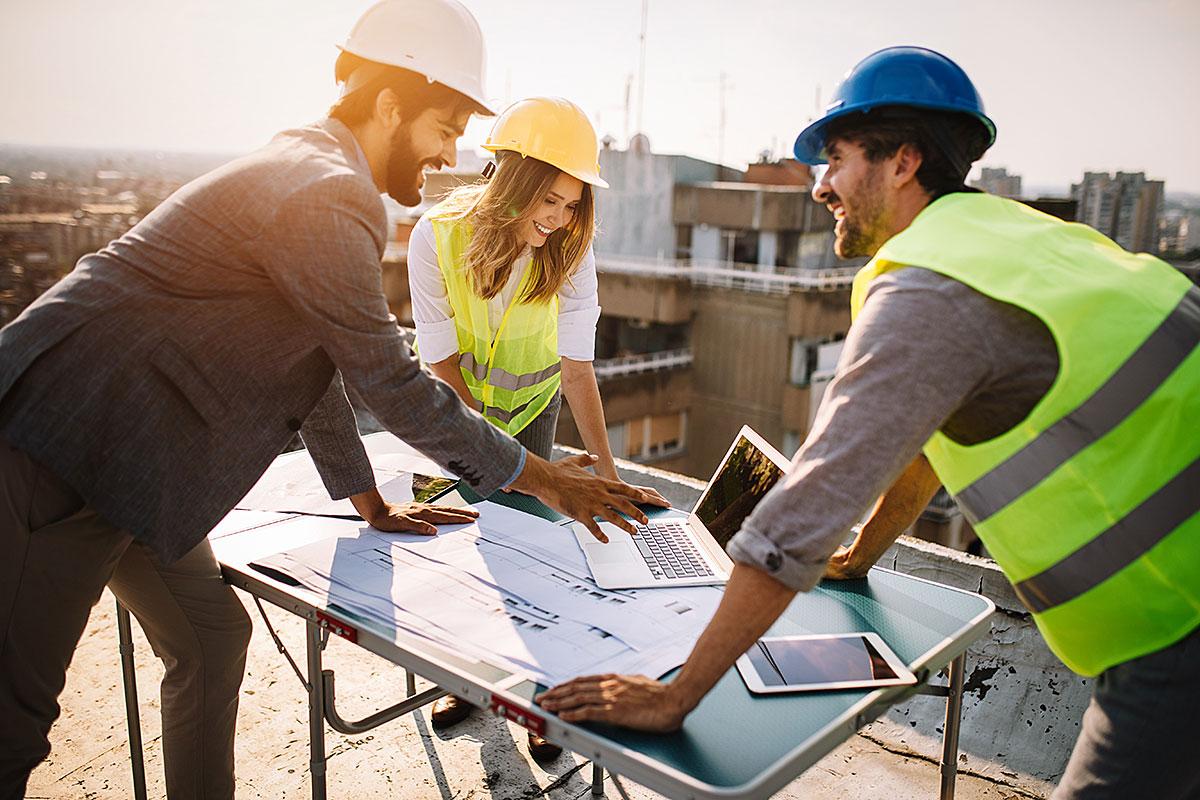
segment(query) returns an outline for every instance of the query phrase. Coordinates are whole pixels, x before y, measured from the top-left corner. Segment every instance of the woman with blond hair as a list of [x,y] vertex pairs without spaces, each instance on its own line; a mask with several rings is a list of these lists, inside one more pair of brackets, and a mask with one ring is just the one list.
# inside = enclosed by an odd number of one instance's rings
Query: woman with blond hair
[[[566,398],[585,446],[596,458],[596,473],[613,480],[618,477],[608,441],[601,401],[593,366],[596,324],[600,314],[592,240],[595,228],[594,187],[607,188],[599,173],[597,137],[581,108],[559,98],[533,98],[517,102],[500,115],[484,147],[496,154],[497,167],[489,180],[457,189],[420,219],[412,233],[408,256],[410,291],[420,356],[434,374],[454,387],[464,401],[540,457],[550,458],[562,394]],[[449,695],[434,704],[434,727],[447,727],[467,717],[470,705]],[[562,750],[530,733],[530,752],[538,762],[555,758]]]

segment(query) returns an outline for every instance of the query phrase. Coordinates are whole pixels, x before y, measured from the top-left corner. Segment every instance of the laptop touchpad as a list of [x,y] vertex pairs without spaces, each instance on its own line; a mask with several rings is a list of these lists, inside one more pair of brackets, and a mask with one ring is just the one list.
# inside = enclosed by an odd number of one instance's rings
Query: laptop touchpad
[[629,546],[627,542],[611,542],[607,544],[597,542],[584,545],[589,560],[596,564],[602,564],[628,562],[630,557]]

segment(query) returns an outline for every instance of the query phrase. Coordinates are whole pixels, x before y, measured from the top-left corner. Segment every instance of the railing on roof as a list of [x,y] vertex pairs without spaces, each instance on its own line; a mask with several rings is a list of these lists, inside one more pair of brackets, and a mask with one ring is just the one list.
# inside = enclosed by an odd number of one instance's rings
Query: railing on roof
[[592,363],[597,379],[606,379],[644,373],[659,370],[673,369],[691,365],[693,357],[690,347],[607,359],[599,359]]
[[598,255],[596,260],[598,272],[605,272],[687,280],[699,285],[755,291],[773,294],[785,294],[799,290],[831,291],[850,287],[858,267],[836,267],[816,269],[784,268],[754,264],[722,262],[696,259],[667,259],[653,260],[648,258],[610,255]]

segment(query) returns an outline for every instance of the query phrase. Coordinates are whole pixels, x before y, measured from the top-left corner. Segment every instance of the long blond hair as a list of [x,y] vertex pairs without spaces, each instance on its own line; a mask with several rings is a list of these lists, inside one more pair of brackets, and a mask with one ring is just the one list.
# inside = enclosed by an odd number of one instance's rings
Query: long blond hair
[[[489,181],[457,188],[443,202],[441,217],[462,219],[473,227],[463,266],[473,291],[485,300],[495,297],[508,282],[514,263],[527,245],[519,236],[521,225],[535,216],[560,171],[550,164],[509,151],[502,151],[498,158],[498,169]],[[528,281],[520,302],[548,303],[558,292],[582,260],[592,242],[595,226],[594,198],[591,185],[584,183],[580,199],[569,222],[551,234],[542,246],[534,248]]]

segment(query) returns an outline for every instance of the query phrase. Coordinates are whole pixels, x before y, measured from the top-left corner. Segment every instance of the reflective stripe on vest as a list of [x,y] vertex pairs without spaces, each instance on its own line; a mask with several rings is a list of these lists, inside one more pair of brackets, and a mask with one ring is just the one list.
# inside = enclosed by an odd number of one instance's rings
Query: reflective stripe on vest
[[916,265],[944,274],[992,298],[1024,309],[1045,322],[1059,350],[1059,375],[1027,417],[1001,436],[970,446],[958,445],[939,432],[925,445],[926,456],[1028,608],[1055,654],[1086,676],[1172,644],[1200,625],[1200,436],[1195,432],[1200,406],[1200,291],[1170,266],[1150,256],[1130,254],[1090,228],[1057,220],[1013,201],[964,192],[943,197],[926,208],[908,228],[888,241],[855,279],[851,309],[855,316],[865,303],[870,281],[888,271]]
[[1040,573],[1013,585],[1019,597],[1031,611],[1040,613],[1072,600],[1098,585],[1145,554],[1169,533],[1175,530],[1200,509],[1200,460],[1196,460],[1137,508],[1071,555]]
[[499,367],[493,366],[489,372],[486,364],[480,364],[471,352],[461,353],[458,364],[479,380],[487,379],[494,386],[514,391],[518,389],[536,385],[558,374],[561,370],[561,362],[557,362],[546,368],[535,372],[518,375],[509,372]]
[[484,417],[510,435],[519,433],[550,404],[561,385],[561,362],[557,350],[558,305],[556,296],[548,303],[526,303],[521,301],[530,274],[526,271],[496,330],[491,329],[488,312],[488,301],[476,295],[462,266],[471,237],[470,225],[459,219],[441,214],[436,207],[431,213],[439,266],[453,313],[459,348],[458,366],[470,394],[481,403]]
[[1166,319],[1108,381],[1081,405],[1055,423],[1022,449],[954,496],[965,514],[975,526],[989,518],[1036,485],[1075,454],[1107,433],[1139,406],[1192,352],[1200,342],[1200,289],[1191,287]]
[[523,413],[529,407],[530,403],[526,403],[510,411],[505,409],[489,406],[485,407],[482,412],[485,417],[493,418],[497,419],[506,424],[509,423]]

